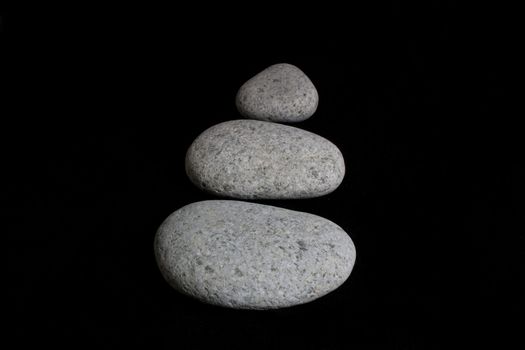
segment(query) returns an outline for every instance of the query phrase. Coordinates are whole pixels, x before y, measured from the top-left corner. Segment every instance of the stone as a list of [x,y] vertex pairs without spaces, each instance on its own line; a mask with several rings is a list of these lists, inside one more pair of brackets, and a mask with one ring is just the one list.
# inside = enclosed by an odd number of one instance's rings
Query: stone
[[186,157],[186,172],[191,181],[198,187],[218,196],[245,199],[285,199],[318,197],[334,191],[344,179],[345,166],[342,154],[334,144],[319,135],[291,126],[256,120],[234,120],[221,123],[211,127],[198,136],[189,148]]
[[318,92],[312,82],[300,69],[295,66],[290,64],[283,63],[273,65],[267,68],[246,82],[239,90],[236,97],[236,103],[238,111],[245,117],[254,119],[277,122],[299,122],[307,119],[313,115],[317,108],[319,100]]
[[345,282],[353,269],[356,254],[354,244],[346,232],[333,222],[315,215],[266,205],[232,200],[209,200],[190,204],[172,213],[162,224],[156,233],[154,245],[156,258],[160,271],[168,283],[180,292],[210,304],[239,309],[271,309],[287,307],[310,302],[333,291]]

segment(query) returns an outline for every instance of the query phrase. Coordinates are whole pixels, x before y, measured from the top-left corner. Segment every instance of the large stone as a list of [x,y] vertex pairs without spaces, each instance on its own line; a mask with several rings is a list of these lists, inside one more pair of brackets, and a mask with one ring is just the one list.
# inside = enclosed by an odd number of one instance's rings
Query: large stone
[[193,183],[200,188],[220,196],[247,199],[277,199],[318,197],[334,191],[342,182],[345,172],[345,166],[342,154],[336,146],[321,136],[293,127],[269,122],[250,120],[234,120],[221,123],[206,130],[191,145],[186,156],[186,172]]
[[350,276],[355,260],[355,246],[346,232],[333,222],[315,215],[259,204],[228,200],[214,200],[193,203],[176,211],[167,218],[158,230],[155,240],[155,254],[161,272],[170,285],[179,291],[207,303],[228,307],[246,309],[266,309],[286,307],[306,303],[325,295],[338,287]]
[[299,122],[309,118],[314,114],[317,108],[319,99],[318,93],[315,87],[309,78],[298,68],[290,64],[283,63],[270,66],[246,82],[239,90],[236,97],[236,104],[239,111],[243,116],[254,119],[278,122]]

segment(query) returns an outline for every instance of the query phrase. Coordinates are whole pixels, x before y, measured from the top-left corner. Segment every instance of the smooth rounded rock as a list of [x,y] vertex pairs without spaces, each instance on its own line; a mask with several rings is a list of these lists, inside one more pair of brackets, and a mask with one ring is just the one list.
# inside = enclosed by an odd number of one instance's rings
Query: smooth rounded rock
[[329,293],[341,285],[350,276],[356,257],[354,244],[346,232],[333,222],[315,215],[259,204],[229,200],[214,200],[193,203],[176,211],[165,220],[157,231],[154,245],[157,262],[161,272],[170,285],[179,291],[207,303],[239,309],[269,309],[287,307],[309,302]]
[[200,188],[219,196],[246,199],[285,199],[318,197],[334,191],[341,183],[345,173],[345,166],[342,154],[334,144],[320,136],[304,130],[289,126],[268,122],[252,120],[232,120],[215,125],[203,132],[191,145],[186,156],[186,172],[193,183]]
[[317,108],[319,100],[318,92],[309,78],[299,68],[290,64],[283,63],[270,66],[246,82],[239,90],[236,97],[236,104],[239,111],[245,117],[254,119],[277,122],[299,122],[309,118],[314,114]]

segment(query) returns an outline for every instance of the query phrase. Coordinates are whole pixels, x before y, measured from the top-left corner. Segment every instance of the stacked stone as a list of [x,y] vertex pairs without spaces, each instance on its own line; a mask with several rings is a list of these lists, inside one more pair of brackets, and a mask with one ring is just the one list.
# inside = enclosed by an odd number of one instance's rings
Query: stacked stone
[[[170,285],[179,291],[207,303],[241,309],[276,309],[310,302],[336,289],[350,276],[355,260],[355,247],[347,233],[335,223],[316,215],[250,202],[224,199],[203,201],[190,204],[174,212],[162,223],[155,236],[155,254],[161,272]],[[220,197],[245,200],[268,199],[295,199],[319,197],[331,193],[341,184],[345,173],[344,159],[338,148],[323,137],[298,128],[276,123],[304,121],[315,113],[319,99],[315,86],[299,68],[289,64],[276,64],[259,73],[241,87],[236,98],[237,107],[244,119],[223,122],[204,131],[191,145],[186,156],[186,171],[189,178],[200,189]]]

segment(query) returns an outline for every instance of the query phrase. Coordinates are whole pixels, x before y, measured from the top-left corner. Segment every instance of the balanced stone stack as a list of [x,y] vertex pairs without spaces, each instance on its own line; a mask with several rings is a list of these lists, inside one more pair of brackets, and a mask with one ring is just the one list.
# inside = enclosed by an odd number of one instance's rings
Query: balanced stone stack
[[[155,254],[161,272],[170,285],[179,291],[207,303],[241,309],[276,309],[310,302],[336,289],[350,276],[355,260],[355,247],[347,233],[335,223],[316,215],[245,201],[220,199],[192,203],[174,212],[162,223],[155,236]],[[310,79],[298,68],[289,64],[276,64],[259,73],[241,87],[236,98],[237,107],[244,119],[223,122],[204,131],[191,145],[186,156],[186,171],[189,178],[200,189],[219,197],[245,200],[268,199],[294,199],[318,197],[331,193],[341,184],[345,173],[344,159],[338,148],[323,137],[301,129],[276,123],[304,121],[315,113],[319,99],[317,91]]]

